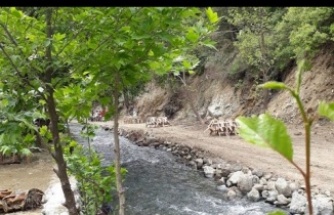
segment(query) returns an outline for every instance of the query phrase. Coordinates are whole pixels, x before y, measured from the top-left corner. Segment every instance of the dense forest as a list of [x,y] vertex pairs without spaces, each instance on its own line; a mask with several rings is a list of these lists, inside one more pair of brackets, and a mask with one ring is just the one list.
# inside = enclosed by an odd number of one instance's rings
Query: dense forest
[[[334,7],[227,7],[199,8],[159,7],[117,7],[93,8],[79,7],[75,8],[37,7],[2,7],[0,11],[0,27],[1,31],[0,48],[0,107],[1,124],[0,129],[0,152],[4,157],[16,154],[20,156],[29,156],[31,146],[43,147],[48,149],[57,164],[56,174],[62,182],[62,188],[66,198],[66,205],[71,215],[79,214],[68,178],[69,172],[87,181],[83,185],[87,192],[96,192],[113,183],[117,189],[120,203],[119,214],[124,214],[125,199],[122,184],[122,176],[126,171],[120,167],[120,151],[117,132],[114,133],[116,157],[115,168],[111,167],[109,180],[83,173],[97,171],[100,167],[99,158],[92,151],[88,159],[83,156],[83,150],[69,137],[67,124],[74,119],[85,126],[86,138],[91,137],[95,133],[88,123],[94,103],[97,102],[108,109],[104,119],[113,119],[115,132],[117,128],[121,109],[128,109],[133,98],[141,93],[145,85],[153,80],[159,83],[169,82],[168,88],[173,88],[176,79],[183,87],[188,88],[187,76],[202,76],[205,65],[214,65],[219,68],[225,61],[229,61],[229,70],[223,69],[221,78],[225,78],[236,85],[246,79],[255,84],[260,84],[270,81],[282,81],[286,68],[302,60],[310,60],[322,49],[333,45],[334,35]],[[100,204],[112,198],[101,191],[84,212],[88,214],[96,213]],[[260,95],[262,108],[266,108],[269,100],[269,91],[261,91]],[[50,119],[49,126],[36,127],[33,121],[42,118]],[[87,183],[93,179],[102,183],[95,184]],[[199,121],[203,120],[192,105]]]

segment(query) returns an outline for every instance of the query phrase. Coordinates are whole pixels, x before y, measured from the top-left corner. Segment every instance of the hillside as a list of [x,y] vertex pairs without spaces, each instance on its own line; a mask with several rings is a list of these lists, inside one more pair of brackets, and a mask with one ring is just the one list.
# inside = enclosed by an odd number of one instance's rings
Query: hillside
[[[288,94],[288,92],[281,91],[271,92],[267,110],[260,107],[261,97],[256,97],[255,90],[256,83],[253,82],[246,77],[239,87],[234,83],[228,80],[224,75],[223,69],[219,70],[221,66],[214,66],[206,65],[202,75],[189,78],[189,86],[193,91],[186,90],[181,86],[177,91],[173,91],[167,87],[163,87],[155,83],[151,83],[146,86],[145,92],[136,98],[134,103],[138,116],[144,119],[149,116],[160,116],[165,115],[175,120],[195,120],[196,117],[185,97],[189,96],[202,117],[213,116],[224,118],[234,118],[240,115],[245,115],[258,114],[267,111],[289,123],[300,123],[296,104]],[[334,44],[329,44],[319,51],[312,61],[312,69],[304,74],[301,89],[301,96],[306,105],[307,109],[311,108],[315,110],[319,100],[333,101],[334,97]],[[285,76],[282,81],[290,86],[294,86],[296,65],[292,65],[285,73]],[[228,70],[228,65],[224,68]]]

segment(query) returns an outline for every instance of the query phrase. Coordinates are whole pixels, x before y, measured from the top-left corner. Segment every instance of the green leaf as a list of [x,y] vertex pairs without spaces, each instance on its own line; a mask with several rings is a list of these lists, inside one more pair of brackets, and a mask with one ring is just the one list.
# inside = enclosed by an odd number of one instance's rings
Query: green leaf
[[199,36],[192,28],[191,31],[190,29],[186,35],[186,38],[192,42],[194,42],[198,41],[199,37]]
[[200,42],[200,45],[202,45],[215,50],[216,51],[218,51],[218,49],[214,46],[215,42],[213,41],[203,41],[205,42]]
[[185,60],[182,62],[183,66],[187,69],[190,69],[191,67],[191,63],[189,61]]
[[326,117],[331,120],[334,121],[334,102],[330,103],[327,103],[323,101],[321,101],[318,107],[318,112],[320,116],[322,116]]
[[278,210],[270,212],[269,211],[268,215],[285,215],[287,214],[282,211]]
[[66,35],[65,34],[57,33],[53,35],[53,38],[57,41],[59,41],[65,38]]
[[18,18],[21,18],[22,16],[22,12],[18,11],[15,7],[11,7],[10,9],[11,15],[13,15]]
[[47,39],[44,44],[45,47],[47,47],[51,44],[51,40]]
[[239,134],[242,138],[251,143],[256,145],[269,147],[281,154],[284,157],[290,161],[292,161],[293,157],[293,150],[291,138],[288,134],[286,128],[285,124],[281,121],[272,117],[268,114],[262,114],[259,116],[255,116],[250,118],[246,117],[238,117],[236,121],[240,126],[239,130]]
[[28,155],[32,154],[30,150],[28,148],[24,148],[20,150],[20,153],[23,155]]
[[206,11],[207,17],[208,15],[209,20],[211,23],[215,23],[219,21],[218,15],[216,11],[215,13],[211,8],[210,6]]
[[280,82],[272,81],[270,81],[265,83],[257,86],[260,88],[271,89],[287,89],[287,87],[284,83]]

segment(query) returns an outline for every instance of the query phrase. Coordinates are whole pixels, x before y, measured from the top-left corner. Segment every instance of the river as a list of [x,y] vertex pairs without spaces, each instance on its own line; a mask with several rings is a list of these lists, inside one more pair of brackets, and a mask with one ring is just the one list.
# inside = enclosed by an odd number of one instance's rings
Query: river
[[[128,170],[124,183],[126,200],[126,214],[129,215],[263,215],[270,211],[275,210],[275,207],[263,202],[252,203],[244,199],[235,201],[228,201],[223,199],[222,192],[217,190],[215,182],[211,179],[205,178],[197,171],[177,162],[171,153],[147,147],[139,147],[125,138],[120,137],[122,161],[122,166]],[[113,145],[113,133],[97,128],[95,137],[91,141],[92,147],[104,157],[103,164],[108,165],[112,163],[114,158]],[[81,126],[77,124],[70,124],[71,132],[78,142],[87,146],[87,141],[80,136]]]

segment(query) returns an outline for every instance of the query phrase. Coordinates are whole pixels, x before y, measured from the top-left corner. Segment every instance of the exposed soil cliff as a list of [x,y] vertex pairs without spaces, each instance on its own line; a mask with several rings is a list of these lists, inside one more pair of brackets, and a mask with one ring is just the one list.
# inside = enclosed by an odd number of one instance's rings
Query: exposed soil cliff
[[[209,116],[207,115],[224,118],[234,118],[240,115],[245,115],[258,114],[267,111],[289,123],[300,123],[298,116],[298,111],[295,103],[286,91],[270,91],[270,100],[266,110],[262,109],[260,105],[262,99],[259,95],[259,90],[256,89],[257,82],[253,79],[247,76],[247,71],[242,73],[242,81],[234,82],[227,78],[229,70],[233,62],[233,52],[226,56],[219,52],[212,56],[212,60],[207,61],[202,74],[191,77],[188,80],[190,91],[185,91],[183,87],[179,87],[177,91],[174,92],[167,87],[151,83],[146,88],[146,92],[137,97],[135,101],[135,105],[138,116],[144,119],[149,116],[160,116],[165,115],[170,118],[180,120],[184,119],[191,120],[195,119],[195,115],[189,104],[189,100],[184,99],[188,96],[202,117]],[[333,101],[334,97],[334,44],[329,44],[320,51],[312,61],[312,69],[303,75],[301,90],[301,96],[306,105],[306,108],[315,110],[319,100]],[[281,71],[281,75],[280,80],[290,86],[294,86],[296,66],[292,61],[285,71]],[[222,61],[216,60],[220,57],[224,57]]]

